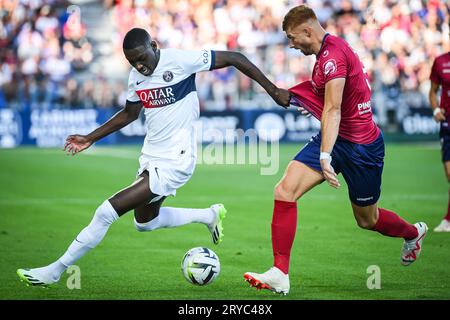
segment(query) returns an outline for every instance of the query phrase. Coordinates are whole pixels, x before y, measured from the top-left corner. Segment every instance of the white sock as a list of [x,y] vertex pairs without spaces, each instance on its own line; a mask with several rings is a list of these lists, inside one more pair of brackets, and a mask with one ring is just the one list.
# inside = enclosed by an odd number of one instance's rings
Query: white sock
[[186,224],[195,223],[211,224],[215,218],[215,212],[211,208],[201,209],[173,208],[171,207],[161,207],[159,213],[159,215],[151,221],[144,223],[139,223],[135,220],[134,220],[137,231],[150,231],[162,228],[168,228],[181,226]]
[[45,267],[48,271],[53,279],[57,280],[67,267],[73,264],[86,253],[93,248],[102,240],[111,224],[119,218],[118,215],[108,200],[106,200],[98,207],[90,224],[81,231],[60,259],[46,267]]

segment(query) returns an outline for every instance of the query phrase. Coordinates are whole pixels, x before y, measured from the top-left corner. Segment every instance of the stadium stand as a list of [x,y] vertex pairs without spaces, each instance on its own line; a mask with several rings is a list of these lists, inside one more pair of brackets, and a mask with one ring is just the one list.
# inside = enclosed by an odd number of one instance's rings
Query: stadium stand
[[[36,109],[106,108],[123,104],[129,67],[121,52],[121,42],[126,31],[134,26],[146,28],[161,46],[189,49],[205,48],[242,51],[279,86],[288,87],[309,78],[314,57],[306,57],[288,47],[281,25],[282,18],[289,8],[303,1],[219,0],[210,1],[188,0],[151,1],[145,0],[67,1],[62,0],[0,0],[0,108],[25,109]],[[417,0],[405,1],[362,0],[322,1],[304,1],[312,6],[329,32],[345,38],[361,57],[372,80],[374,108],[378,123],[383,126],[401,119],[411,108],[422,107],[427,104],[426,96],[429,88],[429,71],[434,57],[449,50],[449,14],[450,6],[447,2],[434,0],[426,1]],[[203,109],[216,111],[252,108],[275,108],[270,98],[256,85],[234,70],[230,68],[200,75],[197,80],[199,94]]]

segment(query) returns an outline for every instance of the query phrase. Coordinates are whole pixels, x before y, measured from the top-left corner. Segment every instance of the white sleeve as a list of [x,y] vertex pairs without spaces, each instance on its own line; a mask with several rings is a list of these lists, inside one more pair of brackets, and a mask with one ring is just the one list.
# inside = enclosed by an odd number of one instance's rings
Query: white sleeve
[[215,63],[215,52],[212,50],[180,50],[178,59],[181,66],[185,71],[186,73],[191,74],[203,71],[211,70]]
[[130,102],[139,102],[140,100],[140,99],[135,90],[135,79],[133,76],[133,71],[131,71],[129,76],[128,83],[127,98],[126,100]]

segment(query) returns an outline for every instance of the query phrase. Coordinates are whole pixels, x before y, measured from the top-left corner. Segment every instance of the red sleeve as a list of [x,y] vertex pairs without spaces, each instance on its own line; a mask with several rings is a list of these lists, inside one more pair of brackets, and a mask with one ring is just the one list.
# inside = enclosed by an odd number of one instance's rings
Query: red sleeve
[[437,59],[435,59],[433,63],[432,70],[431,68],[431,73],[429,79],[433,82],[437,84],[441,84],[441,79],[439,75],[439,70],[437,62]]
[[318,95],[314,94],[315,90],[312,85],[311,80],[307,80],[288,89],[293,95],[291,100],[291,104],[297,105],[303,107],[312,114],[315,118],[320,119],[321,110],[323,105],[323,98],[320,98]]
[[331,80],[337,78],[346,78],[347,76],[348,65],[348,61],[343,50],[339,47],[329,48],[329,53],[326,57],[322,57],[322,60],[320,65],[322,69],[324,80],[324,84]]

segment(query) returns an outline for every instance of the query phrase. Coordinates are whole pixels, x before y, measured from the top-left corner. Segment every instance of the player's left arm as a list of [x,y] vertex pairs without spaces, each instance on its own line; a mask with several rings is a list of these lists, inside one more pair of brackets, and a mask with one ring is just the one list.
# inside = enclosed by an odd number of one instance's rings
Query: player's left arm
[[335,188],[341,187],[337,177],[337,176],[331,164],[331,154],[338,135],[341,117],[341,106],[346,78],[336,78],[327,82],[325,86],[325,92],[324,107],[321,119],[321,127],[322,141],[320,151],[321,151],[320,160],[322,170],[324,177],[330,185]]
[[445,120],[445,110],[441,109],[439,105],[437,97],[440,84],[437,83],[431,80],[431,84],[428,97],[429,97],[430,106],[431,106],[433,113],[433,117],[436,122],[446,121]]
[[261,85],[265,90],[274,100],[278,104],[284,107],[289,106],[290,98],[290,94],[288,90],[279,88],[268,79],[246,56],[239,52],[227,51],[215,51],[214,65],[211,66],[211,70],[218,69],[230,66],[234,66],[240,71]]
[[431,84],[428,96],[429,100],[433,113],[433,117],[436,122],[446,121],[445,110],[441,109],[439,105],[437,97],[439,88],[441,85],[442,80],[440,70],[442,68],[437,59],[436,58],[433,62],[429,78],[431,83]]

